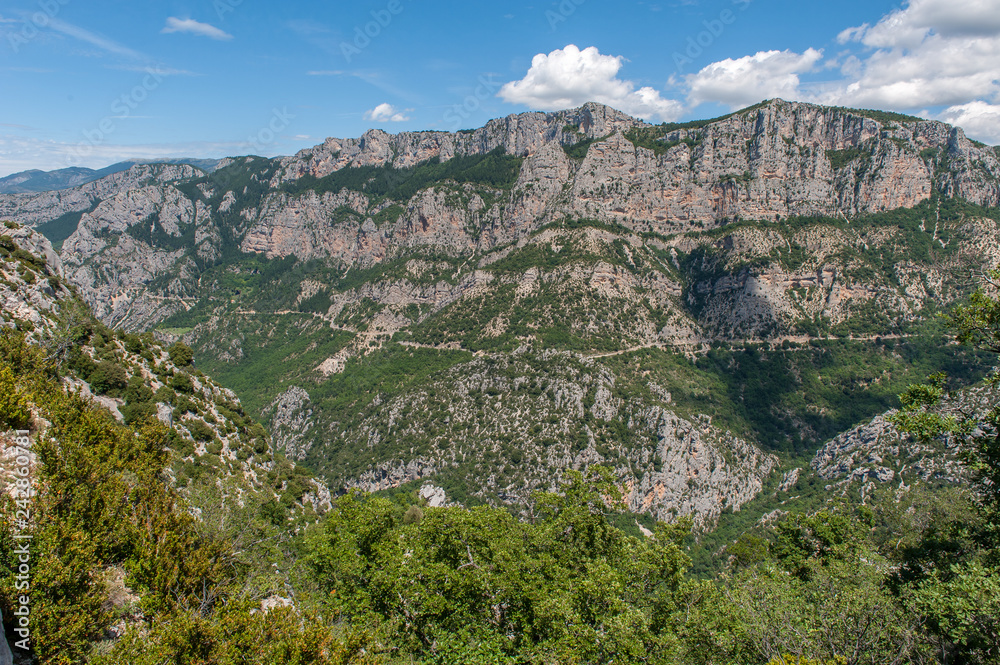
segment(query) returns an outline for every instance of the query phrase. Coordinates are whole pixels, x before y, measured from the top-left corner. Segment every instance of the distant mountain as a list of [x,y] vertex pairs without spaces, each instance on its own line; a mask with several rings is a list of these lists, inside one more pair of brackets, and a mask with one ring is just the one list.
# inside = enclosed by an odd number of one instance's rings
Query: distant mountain
[[43,171],[35,169],[24,171],[0,178],[0,193],[33,193],[68,189],[91,182],[128,169],[138,164],[164,163],[173,164],[189,164],[207,172],[213,171],[220,160],[210,159],[178,158],[159,160],[126,160],[98,170],[81,167],[72,167],[50,171]]

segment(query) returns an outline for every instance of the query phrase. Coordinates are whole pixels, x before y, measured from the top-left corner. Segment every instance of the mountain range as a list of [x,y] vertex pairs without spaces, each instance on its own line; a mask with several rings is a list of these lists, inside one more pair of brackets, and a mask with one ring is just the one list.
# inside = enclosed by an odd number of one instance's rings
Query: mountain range
[[100,169],[92,169],[84,167],[70,167],[49,171],[34,169],[19,172],[0,178],[0,193],[21,193],[49,191],[67,189],[91,182],[112,174],[127,170],[138,164],[157,163],[178,163],[191,164],[206,171],[211,171],[219,160],[204,159],[178,158],[159,160],[125,160]]
[[895,395],[908,384],[940,369],[973,383],[989,369],[986,359],[943,342],[936,314],[974,289],[973,271],[1000,262],[1000,153],[945,124],[904,115],[770,100],[717,119],[655,126],[593,102],[566,112],[517,114],[462,132],[366,133],[358,139],[332,139],[288,158],[226,158],[209,170],[196,164],[140,164],[64,190],[0,195],[0,218],[35,228],[59,251],[65,278],[105,325],[131,333],[152,331],[167,344],[180,340],[194,348],[197,367],[236,393],[250,414],[268,426],[275,448],[310,469],[333,490],[406,491],[432,484],[449,502],[523,505],[532,490],[550,488],[561,470],[602,462],[613,469],[630,511],[668,520],[691,514],[699,525],[713,525],[752,505],[759,514],[797,496],[816,496],[843,478],[860,485],[920,475],[948,478],[947,464],[914,463],[942,451],[856,452],[862,426],[896,404]]

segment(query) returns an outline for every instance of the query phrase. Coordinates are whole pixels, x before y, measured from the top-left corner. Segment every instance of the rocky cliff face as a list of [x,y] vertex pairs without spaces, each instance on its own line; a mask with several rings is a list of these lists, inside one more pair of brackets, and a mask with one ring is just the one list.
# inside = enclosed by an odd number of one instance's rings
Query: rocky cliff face
[[[516,114],[470,132],[367,133],[359,139],[333,139],[288,158],[232,157],[210,175],[185,166],[143,166],[70,191],[0,197],[0,215],[61,235],[63,273],[104,322],[131,331],[159,328],[162,337],[184,336],[199,352],[199,362],[233,387],[272,425],[277,446],[320,471],[338,488],[384,489],[433,481],[452,500],[520,503],[533,488],[552,487],[561,470],[600,461],[615,468],[629,507],[664,518],[691,513],[702,525],[749,502],[770,482],[779,462],[770,450],[817,447],[843,419],[819,369],[833,356],[857,363],[838,378],[836,396],[878,393],[879,412],[912,367],[881,340],[907,344],[931,309],[947,305],[968,291],[967,268],[1000,262],[1000,225],[991,207],[1000,203],[1000,163],[994,150],[970,141],[957,128],[909,117],[798,104],[775,100],[712,121],[652,126],[596,103],[565,112]],[[774,403],[760,407],[755,384],[736,385],[729,375],[753,378],[781,371]],[[881,364],[876,375],[858,356]]]
[[483,128],[455,133],[439,132],[407,132],[392,136],[380,130],[370,130],[358,139],[328,139],[322,144],[281,160],[281,167],[272,184],[298,179],[305,175],[321,178],[345,167],[378,166],[390,165],[396,168],[407,168],[434,158],[444,161],[459,155],[483,155],[498,149],[509,155],[530,156],[549,145],[572,144],[581,140],[591,140],[647,125],[643,122],[602,104],[589,103],[577,109],[552,113],[526,113],[492,120]]
[[[0,327],[23,332],[30,343],[43,347],[51,361],[57,364],[65,389],[85,397],[120,421],[148,414],[172,429],[167,439],[174,454],[167,472],[182,492],[193,481],[207,474],[230,494],[256,490],[280,499],[292,483],[293,500],[319,509],[329,504],[329,491],[306,474],[274,456],[264,429],[248,417],[236,395],[194,368],[175,362],[170,353],[150,336],[118,335],[100,327],[68,283],[62,264],[45,237],[28,228],[7,221],[0,229]],[[0,454],[0,475],[5,487],[13,487],[14,456],[11,448]]]
[[[374,129],[359,139],[333,139],[293,157],[269,161],[242,159],[224,161],[212,179],[188,166],[140,166],[69,191],[0,196],[0,217],[31,225],[79,214],[76,232],[66,242],[67,267],[86,298],[105,320],[137,330],[182,308],[200,262],[216,260],[227,244],[269,256],[334,259],[348,266],[367,267],[420,247],[455,255],[472,255],[514,242],[543,225],[571,216],[621,224],[633,232],[675,233],[708,228],[738,219],[775,221],[793,215],[853,216],[915,205],[937,193],[988,206],[1000,203],[1000,164],[995,151],[969,141],[959,130],[940,123],[892,115],[869,117],[860,112],[776,100],[713,122],[653,127],[596,103],[566,112],[521,114],[493,121],[477,131],[456,133],[430,132],[389,135]],[[428,161],[486,155],[496,150],[518,158],[516,179],[504,187],[483,183],[435,184],[395,202],[356,184],[325,181],[366,168],[411,169]],[[178,250],[196,244],[194,256]]]
[[[968,466],[959,459],[963,452],[962,444],[951,436],[932,442],[922,442],[899,430],[888,418],[896,411],[890,411],[847,431],[824,444],[812,459],[810,466],[822,479],[829,481],[831,491],[860,493],[862,497],[880,484],[893,483],[902,486],[917,481],[930,481],[937,483],[959,484],[968,480]],[[957,411],[979,417],[986,414],[1000,397],[997,385],[986,383],[950,394],[937,409],[945,413]]]

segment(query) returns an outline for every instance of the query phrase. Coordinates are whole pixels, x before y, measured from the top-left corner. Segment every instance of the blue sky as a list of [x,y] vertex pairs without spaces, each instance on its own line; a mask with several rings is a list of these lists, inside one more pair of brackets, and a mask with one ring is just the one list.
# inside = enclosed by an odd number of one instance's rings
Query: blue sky
[[237,154],[291,154],[331,136],[358,136],[371,126],[391,131],[479,127],[489,119],[526,110],[555,110],[595,99],[654,122],[710,117],[771,97],[908,112],[960,124],[969,135],[994,145],[1000,143],[1000,0],[819,1],[813,0],[645,0],[638,2],[580,0],[492,3],[422,0],[391,0],[270,3],[259,0],[31,0],[0,2],[0,176],[29,168],[100,167],[128,157],[218,157]]

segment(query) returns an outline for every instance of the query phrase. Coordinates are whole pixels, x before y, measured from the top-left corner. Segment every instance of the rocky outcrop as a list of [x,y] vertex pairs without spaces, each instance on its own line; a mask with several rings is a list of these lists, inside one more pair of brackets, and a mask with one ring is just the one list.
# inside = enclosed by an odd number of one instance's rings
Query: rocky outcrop
[[[332,139],[292,157],[274,160],[224,159],[212,180],[200,181],[205,172],[183,165],[142,165],[74,189],[30,195],[0,195],[0,217],[34,226],[55,219],[78,226],[62,247],[69,277],[105,322],[140,330],[182,309],[202,266],[217,260],[226,244],[236,243],[243,252],[333,261],[363,269],[419,250],[467,257],[517,242],[546,224],[578,216],[618,224],[633,232],[672,235],[744,219],[774,221],[793,215],[853,216],[918,204],[937,192],[989,206],[1000,202],[1000,162],[995,151],[968,140],[960,130],[932,121],[868,115],[862,112],[775,100],[711,122],[654,127],[598,103],[555,113],[525,113],[494,120],[474,131],[388,134],[374,129],[357,139]],[[471,184],[437,183],[400,202],[387,201],[355,189],[289,191],[305,176],[319,179],[346,168],[385,166],[400,168],[461,156],[484,155],[494,150],[524,158],[518,178],[510,190]],[[765,328],[781,318],[745,300],[739,309],[745,322],[732,327],[735,332]],[[590,147],[571,156],[563,149],[583,142]]]
[[778,464],[777,456],[762,453],[758,448],[726,432],[722,433],[711,426],[710,419],[692,422],[662,408],[654,407],[647,416],[647,423],[656,431],[657,443],[655,453],[662,470],[649,472],[636,482],[629,484],[626,502],[632,512],[647,513],[667,522],[679,515],[692,515],[698,523],[714,521],[724,509],[737,510],[756,496],[763,488],[763,481]]
[[90,210],[97,204],[120,193],[152,185],[160,185],[174,181],[200,176],[203,172],[189,165],[148,164],[134,166],[129,169],[71,189],[30,194],[0,194],[0,219],[7,219],[32,226],[56,219],[70,213],[80,213]]
[[289,459],[300,460],[306,456],[313,442],[309,431],[313,426],[311,405],[308,392],[296,386],[291,386],[279,396],[266,413],[270,418],[272,442],[276,450],[282,451]]
[[329,138],[322,144],[281,160],[281,169],[271,184],[296,180],[305,175],[321,178],[345,167],[376,166],[390,165],[399,168],[407,168],[434,158],[445,161],[457,155],[482,155],[498,149],[509,155],[530,156],[549,145],[570,144],[647,125],[643,122],[602,104],[589,103],[577,109],[552,113],[530,112],[489,121],[484,128],[454,133],[442,132],[406,132],[394,136],[373,128],[357,139]]
[[[64,276],[61,263],[47,239],[29,228],[10,223],[0,227],[0,234],[7,237],[0,242],[3,249],[3,256],[0,260],[0,322],[3,327],[25,329],[30,339],[37,342],[57,335],[61,328],[71,325],[69,320],[60,321],[65,305],[71,294],[63,280]],[[30,256],[18,254],[17,250],[28,252]]]
[[[582,469],[594,463],[614,467],[627,507],[667,521],[690,515],[699,526],[713,524],[723,510],[737,510],[758,494],[778,460],[748,442],[718,428],[703,416],[681,417],[669,404],[670,395],[661,392],[642,399],[624,399],[634,388],[622,388],[628,381],[588,358],[554,351],[538,351],[523,347],[510,356],[495,354],[476,358],[392,398],[376,397],[360,422],[352,427],[324,426],[306,434],[315,441],[305,459],[319,462],[329,450],[360,449],[365,453],[344,459],[347,469],[328,466],[331,485],[373,491],[387,490],[416,481],[432,482],[444,472],[459,473],[476,500],[526,506],[534,490],[554,490],[566,469]],[[621,441],[611,434],[618,427],[633,433],[635,441]]]
[[[811,467],[822,478],[831,482],[830,488],[842,491],[858,490],[863,494],[880,483],[894,482],[904,484],[917,480],[957,484],[968,480],[968,467],[960,459],[963,451],[961,442],[951,437],[946,437],[933,441],[920,441],[901,431],[891,422],[890,417],[896,411],[890,411],[837,436],[823,445],[811,461]],[[985,415],[1000,398],[1000,389],[988,382],[948,395],[937,408],[944,413],[956,411],[966,414]]]

